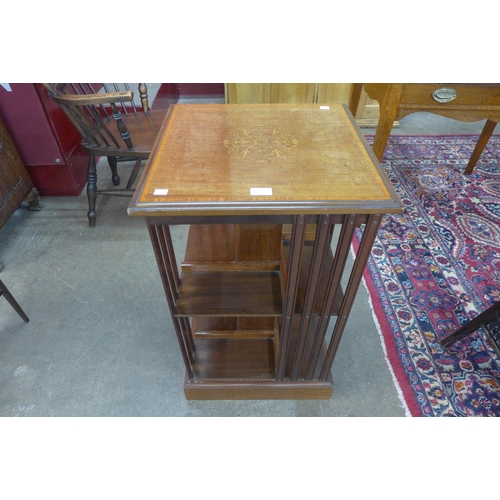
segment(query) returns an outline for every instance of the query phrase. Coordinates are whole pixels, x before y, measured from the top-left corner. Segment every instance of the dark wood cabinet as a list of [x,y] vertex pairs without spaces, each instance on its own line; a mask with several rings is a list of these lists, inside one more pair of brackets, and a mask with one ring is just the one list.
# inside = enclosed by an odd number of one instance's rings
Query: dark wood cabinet
[[0,118],[0,230],[14,213],[24,201],[28,202],[31,208],[36,209],[40,208],[38,192],[35,188],[15,147],[2,120]]

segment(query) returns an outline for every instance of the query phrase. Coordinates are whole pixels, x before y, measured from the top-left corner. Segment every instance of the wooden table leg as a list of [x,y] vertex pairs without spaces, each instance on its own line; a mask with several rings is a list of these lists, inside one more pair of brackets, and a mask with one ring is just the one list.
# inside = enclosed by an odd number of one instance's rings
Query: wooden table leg
[[352,83],[350,94],[348,106],[351,113],[355,118],[357,111],[359,104],[360,99],[363,86],[363,83]]
[[490,138],[497,124],[495,121],[487,120],[474,150],[466,168],[464,172],[465,175],[470,175],[472,172],[484,149]]
[[379,103],[380,107],[380,115],[372,147],[374,153],[379,162],[381,162],[398,110],[400,100],[403,89],[403,84],[393,84],[388,86],[385,94],[383,98]]

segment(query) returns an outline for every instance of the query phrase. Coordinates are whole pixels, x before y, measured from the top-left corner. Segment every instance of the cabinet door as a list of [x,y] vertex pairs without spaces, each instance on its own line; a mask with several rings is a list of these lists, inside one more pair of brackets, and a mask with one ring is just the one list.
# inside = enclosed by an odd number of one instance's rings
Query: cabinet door
[[21,204],[26,198],[32,189],[33,185],[31,180],[7,131],[1,119],[0,120],[0,229],[4,226],[12,214]]
[[225,83],[225,89],[226,103],[233,104],[259,104],[282,103],[311,103],[315,102],[316,90],[317,84],[312,83]]
[[317,85],[317,98],[315,102],[322,103],[348,103],[352,84],[350,83],[321,83]]
[[226,103],[237,103],[310,103],[348,103],[352,83],[226,83],[225,88]]

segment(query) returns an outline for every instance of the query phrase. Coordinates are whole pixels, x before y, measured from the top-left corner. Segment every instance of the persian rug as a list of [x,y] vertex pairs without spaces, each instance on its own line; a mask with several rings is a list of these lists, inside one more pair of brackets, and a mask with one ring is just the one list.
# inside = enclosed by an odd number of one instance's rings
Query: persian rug
[[480,330],[446,348],[440,347],[439,340],[461,326],[500,299],[500,136],[493,136],[471,176],[462,175],[477,141],[478,136],[391,136],[381,165],[404,204],[404,213],[384,217],[364,275],[364,283],[368,291],[375,321],[378,326],[388,365],[408,416],[500,416],[500,361],[484,333]]

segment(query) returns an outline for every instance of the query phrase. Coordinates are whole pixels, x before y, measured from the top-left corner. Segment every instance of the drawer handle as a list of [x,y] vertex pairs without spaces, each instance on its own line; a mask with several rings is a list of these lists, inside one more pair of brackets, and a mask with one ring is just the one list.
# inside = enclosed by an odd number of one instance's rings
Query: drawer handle
[[452,101],[456,99],[457,97],[457,93],[454,89],[450,88],[440,88],[442,89],[435,90],[432,95],[433,99],[438,102],[441,103],[447,103]]

